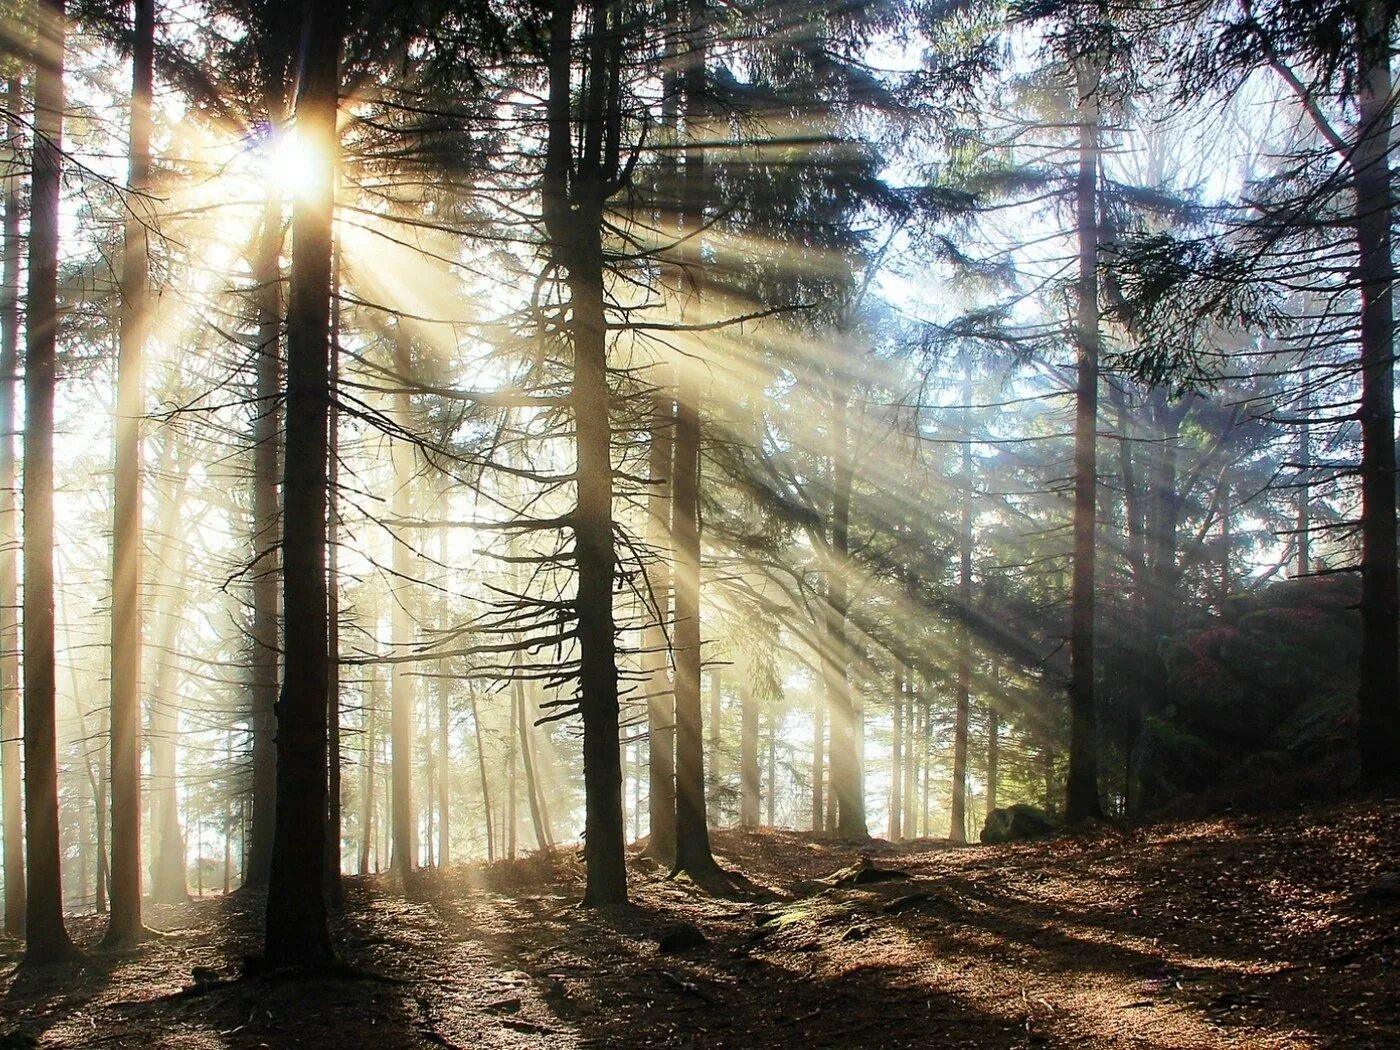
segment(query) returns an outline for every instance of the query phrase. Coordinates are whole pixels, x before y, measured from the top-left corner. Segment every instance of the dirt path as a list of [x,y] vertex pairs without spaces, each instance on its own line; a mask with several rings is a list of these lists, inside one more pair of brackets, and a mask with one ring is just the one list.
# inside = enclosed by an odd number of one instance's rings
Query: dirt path
[[[423,877],[399,894],[375,880],[350,880],[350,908],[338,931],[344,957],[369,976],[358,980],[243,980],[184,995],[196,965],[233,977],[256,944],[256,901],[209,899],[149,916],[170,934],[134,957],[100,959],[82,974],[7,974],[0,1016],[51,1047],[214,1048],[355,1047],[567,1048],[572,1047],[1243,1047],[1400,1047],[1400,899],[1365,896],[1379,873],[1400,870],[1400,817],[1394,804],[1373,804],[1302,815],[1174,825],[1007,847],[950,849],[934,843],[866,847],[877,867],[903,869],[910,877],[859,885],[830,885],[818,880],[857,859],[858,848],[788,832],[719,833],[716,849],[753,884],[718,898],[634,859],[635,907],[614,912],[582,912],[580,873],[566,855]],[[673,955],[657,950],[661,933],[681,921],[698,927],[708,943]],[[77,923],[79,938],[94,942],[100,927],[91,918]]]

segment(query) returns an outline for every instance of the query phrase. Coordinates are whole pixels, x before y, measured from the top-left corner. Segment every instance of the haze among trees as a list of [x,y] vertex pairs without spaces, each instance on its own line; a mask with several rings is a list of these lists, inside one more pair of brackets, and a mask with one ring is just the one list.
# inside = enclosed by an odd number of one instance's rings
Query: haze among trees
[[1400,1028],[1390,977],[1400,882],[1400,589],[1397,585],[1393,141],[1397,3],[1263,0],[798,3],[696,1],[10,0],[0,23],[0,870],[11,973],[0,1009],[0,1045],[379,1045],[492,1045],[1144,1045],[1384,1045]]

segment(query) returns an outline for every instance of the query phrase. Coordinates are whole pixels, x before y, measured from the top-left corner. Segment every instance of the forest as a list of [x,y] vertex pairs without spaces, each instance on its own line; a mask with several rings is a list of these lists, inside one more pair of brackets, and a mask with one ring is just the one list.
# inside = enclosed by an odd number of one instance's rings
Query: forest
[[1382,1047],[1400,1044],[1400,660],[1393,280],[1396,1],[1368,0],[2,0],[0,26],[0,1050],[39,1047]]

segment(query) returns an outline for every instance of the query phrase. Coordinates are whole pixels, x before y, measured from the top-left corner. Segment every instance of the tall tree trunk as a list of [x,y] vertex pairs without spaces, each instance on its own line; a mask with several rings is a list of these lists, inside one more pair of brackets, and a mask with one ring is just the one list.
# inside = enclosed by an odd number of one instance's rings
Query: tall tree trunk
[[144,344],[148,321],[149,252],[147,243],[149,215],[143,196],[150,183],[155,12],[154,0],[134,0],[133,71],[129,148],[128,205],[120,288],[121,294],[114,466],[114,505],[111,643],[111,914],[103,944],[118,947],[135,943],[142,934],[140,858],[140,687],[142,644],[141,546],[142,536],[141,424],[144,413]]
[[[264,204],[254,269],[257,287],[258,333],[256,384],[256,413],[254,421],[252,613],[250,667],[250,733],[252,745],[252,800],[248,858],[244,887],[256,890],[265,889],[269,878],[276,806],[275,705],[278,691],[279,651],[280,532],[278,486],[281,457],[281,346],[282,308],[280,259],[284,240],[284,220],[281,199],[271,190]],[[275,112],[275,103],[268,102],[269,114]]]
[[333,241],[332,296],[330,330],[330,398],[328,426],[327,587],[327,730],[328,758],[326,861],[326,900],[331,909],[341,910],[344,905],[342,870],[342,776],[339,546],[340,513],[339,508],[340,429],[339,425],[341,252],[338,238]]
[[[391,735],[392,837],[391,872],[402,878],[418,867],[417,828],[413,796],[413,756],[416,680],[409,663],[391,663]],[[410,597],[411,552],[398,533],[391,536],[391,568],[394,579],[391,588],[391,646],[396,655],[406,654],[413,642],[414,620],[408,609]],[[394,336],[394,368],[398,390],[394,396],[396,421],[404,433],[412,433],[411,401],[407,389],[412,377],[411,347],[401,319]],[[411,515],[411,488],[414,469],[412,445],[395,437],[391,445],[394,479],[392,514],[396,521],[403,522]]]
[[1359,412],[1362,435],[1361,487],[1362,493],[1362,642],[1358,696],[1358,728],[1363,780],[1370,784],[1400,777],[1400,666],[1397,646],[1400,594],[1397,589],[1396,466],[1394,423],[1394,328],[1391,229],[1393,207],[1389,153],[1393,114],[1393,89],[1390,63],[1391,29],[1387,5],[1359,4],[1357,53],[1359,137],[1352,162],[1356,193],[1355,232],[1359,254],[1362,391]]
[[[824,793],[826,718],[827,697],[824,692],[815,699],[813,714],[813,741],[811,811],[811,830],[815,833],[821,833],[824,829],[824,819],[825,803]],[[819,635],[824,634],[824,628],[818,624],[817,631]],[[819,641],[819,646],[823,646],[825,641]]]
[[653,616],[645,632],[642,658],[647,684],[649,811],[649,838],[646,855],[669,866],[675,858],[675,699],[668,670],[670,649],[667,625],[670,609],[670,574],[668,565],[670,498],[675,407],[663,377],[653,398],[649,454],[649,473],[652,485],[648,495],[648,542],[655,555],[646,568]]
[[[572,406],[575,419],[577,502],[573,516],[577,578],[575,607],[579,662],[579,706],[584,728],[586,906],[624,904],[627,898],[615,630],[612,597],[616,566],[613,532],[610,393],[607,366],[608,341],[602,239],[603,204],[609,193],[607,134],[616,111],[615,79],[608,71],[621,58],[615,46],[609,46],[608,15],[613,5],[599,0],[590,3],[587,91],[582,104],[582,148],[576,160],[571,123],[573,26],[575,6],[572,0],[557,0],[552,18],[549,60],[548,137],[543,193],[545,222],[554,256],[566,268],[572,315],[568,328],[573,350]],[[614,22],[611,35],[619,38],[621,30]]]
[[968,623],[972,604],[973,490],[972,436],[971,431],[972,369],[970,360],[965,360],[963,386],[963,438],[961,452],[961,514],[959,576],[959,599],[962,615],[957,627],[958,666],[955,705],[953,773],[949,841],[955,844],[964,844],[966,840],[967,812],[967,776],[972,658],[971,634]]
[[286,451],[283,475],[284,679],[277,706],[277,803],[265,932],[266,963],[271,968],[294,966],[321,971],[334,964],[324,892],[326,868],[328,659],[326,572],[330,326],[332,271],[333,167],[338,154],[337,123],[342,0],[304,0],[300,95],[295,106],[298,132],[316,163],[306,191],[293,208],[293,243],[287,325]]
[[904,781],[903,791],[904,811],[902,824],[904,835],[909,838],[918,837],[918,823],[916,817],[916,798],[918,779],[917,739],[916,724],[918,715],[919,697],[915,678],[911,670],[908,681],[907,730],[905,734]]
[[849,534],[854,468],[848,424],[848,398],[839,376],[833,391],[833,430],[838,445],[833,451],[833,498],[830,545],[831,568],[827,588],[827,659],[825,664],[831,715],[831,785],[837,808],[836,832],[844,838],[868,838],[860,774],[858,718],[850,686],[849,649],[847,637],[849,570]]
[[775,827],[776,779],[776,749],[779,714],[770,704],[767,718],[768,726],[766,793],[766,826],[770,828]]
[[760,822],[761,800],[761,779],[759,751],[760,716],[759,703],[753,691],[751,674],[747,683],[741,685],[740,798],[740,825],[746,828],[756,827]]
[[26,345],[23,531],[24,571],[23,641],[25,814],[27,851],[26,965],[66,961],[77,954],[64,926],[58,805],[55,666],[53,445],[56,374],[57,285],[61,183],[65,20],[64,0],[45,0],[37,14],[36,106],[32,169]]
[[1076,188],[1078,252],[1078,301],[1075,334],[1077,369],[1075,441],[1074,541],[1070,641],[1071,677],[1069,692],[1071,727],[1065,818],[1071,822],[1103,816],[1098,790],[1097,705],[1094,678],[1094,575],[1097,473],[1096,457],[1099,332],[1097,257],[1097,176],[1099,157],[1098,75],[1085,59],[1075,62],[1079,120],[1079,166]]
[[894,673],[894,697],[893,701],[888,835],[891,842],[899,842],[903,837],[903,765],[904,679],[903,667],[897,664]]
[[[19,656],[18,561],[20,546],[16,508],[15,413],[19,366],[19,263],[21,248],[21,175],[17,165],[7,170],[4,189],[3,264],[0,268],[0,488],[0,792],[3,796],[3,861],[5,881],[4,930],[13,937],[23,936],[26,905],[23,832],[22,772],[20,761],[20,715],[21,689]],[[7,83],[6,145],[11,156],[16,156],[20,147],[19,115],[23,103],[20,77],[12,76]]]

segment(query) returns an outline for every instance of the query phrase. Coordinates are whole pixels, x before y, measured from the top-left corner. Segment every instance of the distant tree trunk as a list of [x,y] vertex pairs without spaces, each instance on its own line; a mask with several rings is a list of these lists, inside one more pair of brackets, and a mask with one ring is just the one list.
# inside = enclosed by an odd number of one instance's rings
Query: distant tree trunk
[[[20,546],[16,516],[15,410],[19,365],[19,262],[21,250],[21,175],[12,168],[5,179],[3,234],[3,265],[0,269],[0,467],[0,792],[3,796],[3,862],[5,878],[4,930],[13,937],[23,937],[26,906],[23,831],[22,773],[20,759],[20,699],[18,557]],[[6,146],[13,157],[20,148],[19,114],[23,106],[21,80],[15,75],[7,81]]]
[[649,473],[652,485],[648,495],[648,544],[656,554],[647,567],[653,618],[644,635],[642,660],[647,683],[649,778],[649,839],[646,855],[669,866],[675,859],[675,699],[668,671],[670,648],[666,625],[670,610],[670,576],[667,551],[670,545],[670,494],[673,457],[674,401],[661,382],[654,395],[649,454]]
[[740,797],[740,824],[746,828],[756,827],[760,822],[761,798],[761,777],[759,753],[760,715],[758,700],[754,695],[751,675],[749,681],[741,686]]
[[550,836],[546,827],[541,802],[542,791],[538,776],[532,742],[531,717],[528,707],[524,682],[518,679],[513,685],[517,710],[516,720],[519,730],[520,753],[524,766],[527,797],[537,849],[547,849],[550,845]]
[[851,692],[847,631],[850,542],[849,535],[854,467],[849,441],[847,395],[838,376],[833,393],[832,431],[837,437],[833,468],[834,485],[830,543],[831,568],[827,588],[826,673],[831,712],[831,787],[837,803],[837,833],[845,838],[867,838],[868,834],[860,775],[858,716]]
[[138,941],[142,932],[140,857],[140,714],[142,637],[141,551],[142,541],[141,425],[144,414],[144,344],[148,321],[149,254],[147,245],[149,210],[142,198],[150,182],[155,14],[154,0],[134,0],[133,77],[130,120],[128,202],[120,286],[121,298],[115,431],[113,556],[111,630],[111,853],[112,893],[110,921],[102,943],[108,946],[126,946]]
[[371,666],[366,668],[369,679],[366,690],[366,705],[364,721],[363,763],[361,809],[361,837],[358,864],[358,871],[361,876],[368,875],[370,868],[370,856],[374,835],[375,798],[374,794],[377,740],[376,733],[377,712],[380,707],[380,676],[375,668]]
[[158,657],[155,679],[150,698],[148,745],[151,779],[152,822],[151,898],[154,903],[184,903],[187,899],[186,845],[180,822],[178,784],[178,701],[172,696],[176,665],[175,650],[179,627],[178,596],[185,592],[187,577],[185,545],[177,541],[176,528],[183,502],[185,472],[181,460],[173,451],[175,430],[168,433],[159,476],[177,477],[173,491],[165,494],[161,515],[161,553],[158,561],[173,583],[161,600],[157,621],[161,628],[154,647]]
[[967,619],[971,614],[972,600],[973,494],[972,436],[971,429],[972,373],[970,360],[965,360],[963,387],[963,438],[961,452],[961,508],[959,594],[962,617],[957,626],[957,656],[958,664],[955,706],[953,771],[949,841],[955,844],[966,843],[967,809],[967,778],[972,660],[971,634]]
[[989,703],[987,712],[988,730],[986,765],[986,815],[989,816],[996,809],[999,786],[999,770],[1000,740],[999,736],[1000,720],[999,711],[994,703]]
[[904,802],[903,831],[907,838],[918,838],[918,826],[916,810],[916,798],[918,781],[917,722],[919,703],[916,681],[911,671],[908,683],[909,696],[908,709],[908,729],[905,735],[904,781],[903,794]]
[[709,710],[707,719],[709,762],[709,781],[707,785],[707,812],[709,824],[717,827],[721,820],[720,790],[721,786],[720,763],[722,708],[722,674],[716,666],[710,673]]
[[[824,814],[825,808],[824,789],[824,777],[825,765],[824,748],[826,732],[825,713],[827,700],[824,694],[815,701],[813,713],[813,747],[811,813],[811,830],[815,833],[821,833],[824,829]],[[823,630],[819,625],[817,629],[819,633]]]
[[293,244],[287,324],[286,449],[283,477],[284,679],[277,707],[277,807],[265,930],[265,962],[271,970],[290,965],[315,971],[334,965],[324,892],[326,875],[328,657],[326,570],[330,324],[332,273],[333,163],[338,154],[337,116],[342,15],[341,0],[304,0],[300,94],[296,106],[297,129],[317,162],[311,184],[293,208]]
[[903,766],[904,676],[902,667],[897,664],[894,673],[894,693],[892,719],[891,763],[889,805],[888,836],[893,843],[903,839]]
[[766,794],[766,826],[770,828],[775,827],[775,809],[777,788],[776,779],[776,746],[779,716],[770,704],[767,717],[768,727]]
[[1099,161],[1098,73],[1084,59],[1075,62],[1079,117],[1079,167],[1076,189],[1078,249],[1078,306],[1075,330],[1077,356],[1073,578],[1071,600],[1070,758],[1065,816],[1070,822],[1103,817],[1098,791],[1097,703],[1095,694],[1094,619],[1094,576],[1097,475],[1096,459],[1099,328],[1097,259],[1098,243],[1097,210],[1097,176]]
[[508,710],[508,724],[505,742],[507,750],[506,775],[508,792],[505,818],[506,830],[506,855],[508,859],[516,858],[518,815],[517,805],[518,791],[517,754],[516,744],[519,708],[513,697]]
[[1394,425],[1394,269],[1391,240],[1394,207],[1390,158],[1394,97],[1390,61],[1392,15],[1385,4],[1361,4],[1357,30],[1357,90],[1359,139],[1351,159],[1356,196],[1355,224],[1361,305],[1361,393],[1359,413],[1362,434],[1361,481],[1362,503],[1362,637],[1358,697],[1358,728],[1363,780],[1369,784],[1400,778],[1400,653],[1396,650],[1400,595],[1397,584],[1396,459]]
[[450,782],[451,778],[449,685],[444,666],[439,665],[437,683],[438,743],[440,768],[438,778],[438,861],[441,866],[449,865],[451,857]]
[[26,966],[64,961],[77,955],[64,926],[60,851],[55,703],[53,439],[56,374],[57,289],[61,184],[65,17],[64,0],[46,0],[36,13],[38,62],[35,78],[36,107],[32,167],[26,347],[23,530],[24,572],[23,594],[24,762],[27,863]]
[[258,318],[252,517],[253,538],[251,651],[250,656],[250,733],[252,745],[252,802],[248,860],[244,886],[254,890],[266,889],[270,868],[276,806],[275,706],[279,679],[279,638],[280,530],[278,492],[281,455],[281,350],[282,308],[280,259],[284,241],[283,207],[279,198],[271,190],[264,204],[254,269]]
[[[391,872],[401,877],[410,874],[418,865],[417,828],[413,796],[413,753],[416,680],[408,663],[391,663],[391,729],[392,835]],[[396,655],[406,655],[413,642],[414,620],[409,610],[411,566],[410,549],[397,533],[391,536],[392,553],[391,618],[392,648]],[[394,343],[394,368],[398,390],[394,396],[396,421],[403,432],[412,433],[411,403],[407,389],[412,377],[411,349],[401,319],[396,329]],[[412,445],[395,437],[391,445],[394,479],[392,516],[401,523],[411,515],[410,495],[414,470]]]
[[577,461],[577,499],[574,522],[577,587],[575,606],[579,660],[580,708],[584,729],[586,906],[622,904],[627,899],[615,631],[612,597],[616,565],[613,531],[610,392],[607,365],[608,340],[602,238],[603,208],[616,174],[618,112],[616,64],[620,62],[620,13],[612,3],[594,0],[589,6],[587,91],[582,101],[583,148],[576,159],[571,125],[574,0],[555,0],[549,54],[548,137],[543,193],[545,221],[555,258],[565,266],[572,313],[569,329],[573,352],[573,407]]
[[496,856],[493,826],[493,818],[485,752],[485,735],[481,722],[475,692],[469,692],[470,705],[477,742],[477,750],[479,777],[482,794],[488,863],[494,861]]

